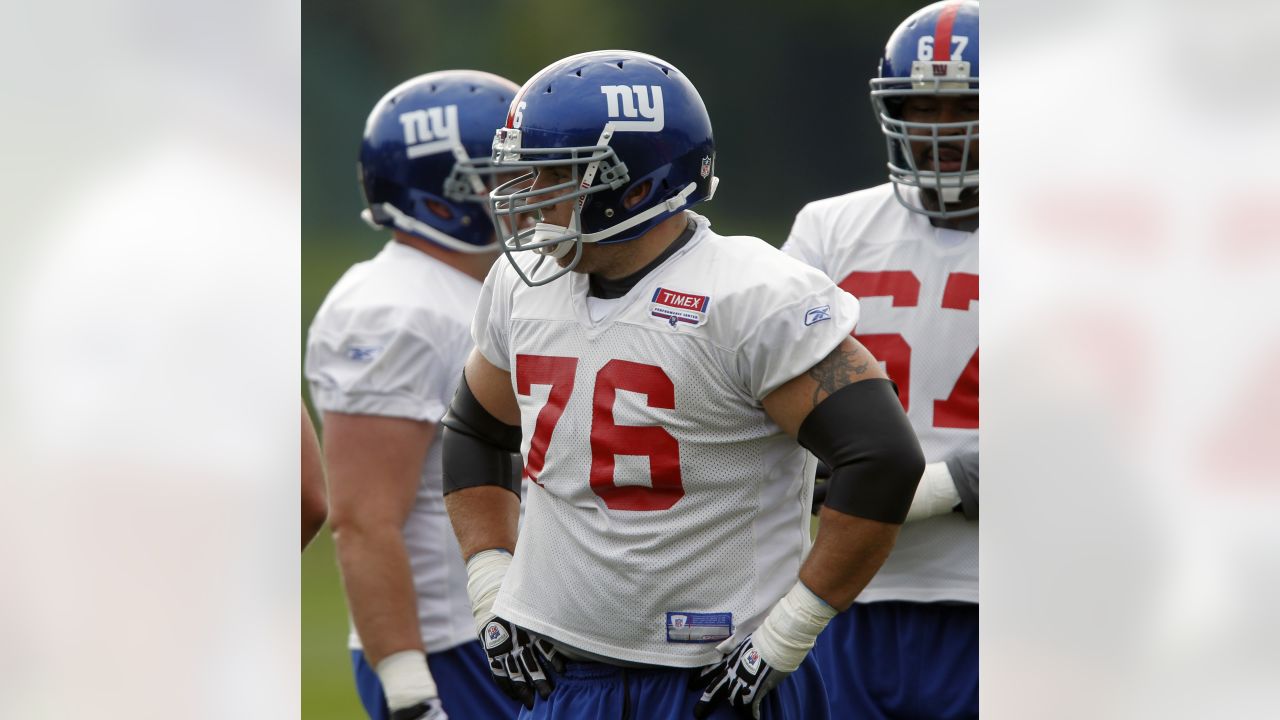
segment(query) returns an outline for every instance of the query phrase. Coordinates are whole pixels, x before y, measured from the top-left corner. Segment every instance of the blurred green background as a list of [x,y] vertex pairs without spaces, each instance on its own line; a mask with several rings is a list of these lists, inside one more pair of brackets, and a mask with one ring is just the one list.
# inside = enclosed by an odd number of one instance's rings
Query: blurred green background
[[[356,181],[355,162],[366,114],[386,91],[411,76],[440,69],[465,68],[494,72],[518,83],[557,59],[582,51],[619,48],[650,52],[674,64],[695,83],[710,113],[717,142],[717,173],[722,182],[714,202],[697,207],[721,234],[753,234],[779,246],[785,238],[794,215],[806,202],[884,182],[885,145],[869,107],[868,83],[887,37],[903,18],[926,3],[889,0],[882,2],[652,1],[613,3],[561,0],[550,3],[467,0],[422,2],[310,0],[302,5],[303,233],[301,320],[304,331],[327,291],[347,267],[376,253],[388,235],[370,230],[357,217],[364,204]],[[346,645],[346,612],[330,539],[324,531],[302,557],[302,712],[306,720],[353,720],[364,717],[353,688]]]

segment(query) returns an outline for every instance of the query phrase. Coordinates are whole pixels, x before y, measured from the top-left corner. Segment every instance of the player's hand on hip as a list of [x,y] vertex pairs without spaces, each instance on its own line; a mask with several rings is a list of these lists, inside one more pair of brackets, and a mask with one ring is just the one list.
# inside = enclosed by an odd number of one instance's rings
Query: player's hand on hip
[[412,706],[399,709],[390,713],[390,720],[448,720],[448,716],[443,707],[440,699],[436,697],[427,699]]
[[694,717],[700,720],[709,716],[717,704],[723,703],[758,720],[762,701],[766,694],[778,685],[790,673],[781,671],[770,665],[755,645],[752,635],[748,635],[731,653],[718,663],[702,668],[693,678],[692,685],[704,692],[694,708]]
[[533,708],[535,692],[544,699],[548,697],[555,685],[547,675],[544,665],[549,664],[558,671],[563,669],[562,657],[550,644],[511,622],[495,616],[484,625],[479,637],[488,656],[491,673],[505,694],[522,703],[528,710]]

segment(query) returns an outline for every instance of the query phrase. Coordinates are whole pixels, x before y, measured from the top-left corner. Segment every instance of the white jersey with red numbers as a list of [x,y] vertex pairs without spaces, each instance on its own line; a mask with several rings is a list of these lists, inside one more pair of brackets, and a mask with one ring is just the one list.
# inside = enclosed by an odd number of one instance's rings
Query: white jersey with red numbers
[[[854,334],[883,365],[895,384],[928,462],[943,461],[958,451],[978,450],[978,233],[935,228],[925,216],[907,210],[896,201],[890,183],[876,187],[811,203],[800,211],[783,251],[823,271],[841,287],[859,298],[862,312]],[[978,522],[966,521],[959,512],[905,524],[890,557],[857,600],[863,602],[886,600],[978,602]]]
[[[308,336],[305,370],[318,411],[393,417],[438,423],[450,402],[473,344],[468,328],[480,290],[480,282],[416,249],[391,240],[378,255],[349,269],[330,291],[312,323]],[[423,464],[415,502],[402,531],[413,575],[422,639],[429,653],[439,652],[475,639],[465,569],[457,541],[443,504],[440,430],[438,424]],[[348,644],[353,650],[362,647],[353,625]]]
[[[698,226],[687,244],[642,278],[622,299],[600,301],[588,297],[588,276],[576,272],[539,287],[527,287],[506,262],[498,262],[485,281],[473,328],[478,350],[495,366],[510,371],[522,418],[529,503],[513,560],[495,604],[496,614],[579,651],[627,662],[690,668],[721,659],[714,646],[735,632],[749,633],[794,583],[809,543],[809,506],[815,465],[810,455],[766,416],[760,399],[821,361],[848,335],[857,319],[858,302],[820,273],[755,238],[718,236],[703,217],[688,213]],[[518,259],[527,270],[537,258],[526,252]]]

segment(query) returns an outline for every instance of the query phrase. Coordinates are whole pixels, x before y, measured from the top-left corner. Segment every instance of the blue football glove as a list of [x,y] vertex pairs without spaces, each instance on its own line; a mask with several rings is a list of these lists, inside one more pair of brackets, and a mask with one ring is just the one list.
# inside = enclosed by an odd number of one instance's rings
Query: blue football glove
[[389,720],[448,720],[448,716],[444,710],[439,698],[430,698],[414,705],[391,712]]
[[491,672],[500,687],[506,695],[524,704],[527,709],[532,709],[534,702],[534,691],[545,700],[555,686],[544,671],[542,663],[547,662],[558,671],[563,671],[563,658],[549,643],[534,636],[526,630],[499,617],[494,617],[485,626],[479,637],[488,657]]
[[703,668],[693,680],[693,687],[704,689],[702,696],[694,708],[694,716],[700,720],[709,716],[717,704],[722,702],[744,714],[749,711],[752,718],[759,719],[761,700],[789,674],[771,667],[760,655],[753,642],[752,636],[748,635],[728,656],[718,663]]

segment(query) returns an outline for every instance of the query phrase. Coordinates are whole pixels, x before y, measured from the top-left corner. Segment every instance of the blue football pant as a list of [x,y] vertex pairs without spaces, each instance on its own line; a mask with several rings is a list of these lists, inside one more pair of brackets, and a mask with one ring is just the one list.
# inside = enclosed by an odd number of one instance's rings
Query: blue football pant
[[978,717],[978,605],[970,603],[916,603],[890,601],[855,604],[832,620],[820,636],[811,655],[818,663],[827,691],[833,717],[866,720],[965,720]]
[[[533,710],[520,710],[520,720],[598,720],[602,718],[629,720],[692,720],[694,706],[701,696],[703,690],[689,686],[697,670],[671,669],[632,669],[597,663],[568,662],[564,673],[554,673],[555,689],[547,699],[536,698]],[[803,664],[765,697],[761,715],[764,720],[829,720],[828,705],[821,677],[813,658],[806,658]],[[719,720],[742,720],[737,711],[722,705],[709,717]]]
[[[503,694],[489,672],[487,656],[477,639],[445,651],[427,654],[428,666],[439,691],[442,703],[451,720],[501,720],[505,718],[515,718],[520,705]],[[361,651],[353,650],[351,654],[357,690],[364,708],[371,720],[388,720],[389,714],[382,686],[374,670],[368,663]]]

